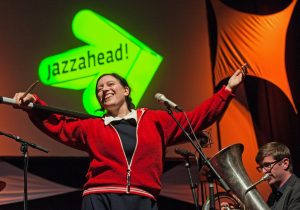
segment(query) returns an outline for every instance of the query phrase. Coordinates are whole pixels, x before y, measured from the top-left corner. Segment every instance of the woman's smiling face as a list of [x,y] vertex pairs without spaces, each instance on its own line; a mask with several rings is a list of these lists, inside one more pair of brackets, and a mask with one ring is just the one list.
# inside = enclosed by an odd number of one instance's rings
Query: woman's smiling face
[[123,87],[118,79],[111,75],[105,75],[98,81],[97,86],[97,97],[99,102],[103,108],[110,112],[113,110],[120,109],[123,105],[127,106],[126,102],[126,98],[129,94],[129,88],[127,87]]

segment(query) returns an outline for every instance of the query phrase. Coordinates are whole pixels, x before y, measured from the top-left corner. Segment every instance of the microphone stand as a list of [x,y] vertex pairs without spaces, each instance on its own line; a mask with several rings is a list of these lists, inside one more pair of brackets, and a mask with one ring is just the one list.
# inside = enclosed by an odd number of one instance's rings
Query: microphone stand
[[[201,197],[202,205],[203,207],[204,197],[204,185],[200,177],[200,187]],[[195,155],[195,157],[197,168],[197,172],[199,173],[202,166],[203,166],[202,161],[201,159],[201,163],[197,155]],[[199,192],[198,193],[198,199],[199,197]],[[199,188],[197,189],[199,190]]]
[[221,177],[217,172],[205,155],[202,150],[198,145],[197,146],[191,137],[190,137],[189,133],[185,131],[185,130],[174,116],[172,111],[170,107],[171,106],[167,106],[167,111],[169,114],[177,124],[186,136],[193,146],[201,156],[203,161],[204,161],[204,164],[206,164],[212,172],[212,173],[219,182],[223,187],[226,192],[229,192],[230,190],[229,186],[227,184]]
[[18,136],[17,136],[0,131],[0,135],[3,135],[12,139],[13,139],[21,144],[20,150],[21,150],[23,157],[24,163],[23,161],[24,175],[24,210],[28,210],[28,199],[27,182],[27,178],[28,160],[28,148],[29,146],[33,148],[37,149],[46,153],[48,153],[48,150],[42,147],[24,140]]
[[212,210],[215,210],[215,203],[214,188],[213,176],[210,171],[209,173],[208,171],[207,180],[208,178],[209,188],[209,194],[210,204],[210,208],[208,209]]
[[[197,183],[195,184],[194,185],[191,171],[191,166],[189,157],[192,156],[194,156],[196,161],[197,161],[197,156],[192,153],[188,151],[183,149],[175,148],[175,153],[179,154],[180,155],[184,158],[185,162],[185,166],[187,170],[190,184],[190,187],[192,194],[196,210],[199,210],[199,203],[198,198],[199,192],[197,192],[197,195],[195,189],[197,189],[198,185]],[[198,163],[197,165],[197,170],[198,168]]]
[[195,209],[198,210],[199,210],[199,205],[195,190],[197,187],[197,185],[193,183],[193,181],[191,173],[191,165],[189,159],[189,158],[187,155],[185,158],[184,156],[185,162],[185,166],[188,172],[190,184],[190,186],[192,193],[193,198],[195,206]]

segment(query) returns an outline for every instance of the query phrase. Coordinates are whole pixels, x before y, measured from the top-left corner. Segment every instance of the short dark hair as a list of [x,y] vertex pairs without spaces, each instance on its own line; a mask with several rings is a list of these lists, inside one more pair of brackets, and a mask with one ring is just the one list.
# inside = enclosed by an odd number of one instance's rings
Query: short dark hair
[[[135,107],[136,106],[132,103],[132,99],[130,95],[131,91],[131,88],[125,78],[124,78],[118,74],[114,73],[106,73],[108,74],[103,74],[99,76],[96,82],[96,97],[98,92],[97,89],[97,85],[99,81],[99,80],[105,76],[110,76],[108,75],[112,76],[117,79],[124,88],[128,87],[127,88],[129,89],[129,93],[127,97],[126,95],[126,98],[125,98],[128,110],[134,109]],[[105,109],[101,108],[101,112],[102,111]]]
[[290,149],[285,145],[278,142],[270,142],[260,147],[255,159],[258,164],[260,164],[263,160],[264,158],[268,156],[271,156],[275,159],[273,160],[279,161],[283,159],[284,158],[288,158],[290,163],[289,166],[288,170],[291,172],[293,171]]

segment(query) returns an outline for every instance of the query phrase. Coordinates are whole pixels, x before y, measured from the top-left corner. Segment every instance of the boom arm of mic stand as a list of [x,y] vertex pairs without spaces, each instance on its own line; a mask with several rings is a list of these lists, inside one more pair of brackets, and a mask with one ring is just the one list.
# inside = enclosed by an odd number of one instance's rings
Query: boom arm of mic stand
[[26,141],[18,136],[13,135],[11,134],[5,133],[1,131],[0,130],[0,135],[3,135],[9,138],[13,139],[18,142],[22,144],[23,145],[27,145],[33,148],[37,149],[46,153],[50,152],[46,149],[38,145],[31,143],[27,141]]
[[[29,104],[25,106],[21,106],[21,108],[26,109],[36,110],[40,110],[45,112],[61,114],[66,116],[73,117],[81,119],[93,118],[97,118],[98,116],[91,115],[77,112],[72,111],[50,106],[44,106],[39,104],[29,103]],[[0,97],[0,103],[6,104],[9,105],[17,105],[16,101],[14,99],[5,97]]]
[[184,133],[193,146],[201,156],[204,161],[204,162],[211,170],[215,176],[216,178],[220,183],[223,187],[226,192],[229,192],[230,190],[229,186],[227,184],[221,177],[211,164],[210,162],[205,155],[202,150],[202,149],[197,146],[194,142],[190,136],[181,125],[174,116],[172,111],[171,109],[167,109],[167,111],[169,114],[177,124]]

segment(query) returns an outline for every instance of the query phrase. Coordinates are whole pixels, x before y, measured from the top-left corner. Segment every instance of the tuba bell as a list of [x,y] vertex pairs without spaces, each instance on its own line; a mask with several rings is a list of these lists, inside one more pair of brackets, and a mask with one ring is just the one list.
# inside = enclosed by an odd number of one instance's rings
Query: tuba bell
[[[209,160],[211,164],[227,184],[231,190],[230,193],[237,197],[239,201],[244,205],[244,209],[257,210],[266,210],[270,209],[261,196],[250,180],[246,172],[242,162],[242,154],[244,147],[242,144],[234,144],[225,148],[220,151]],[[204,205],[204,207],[208,205]],[[206,201],[209,202],[209,200]]]

